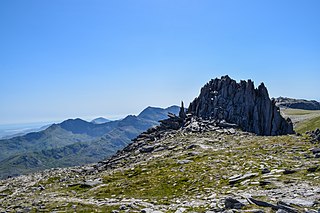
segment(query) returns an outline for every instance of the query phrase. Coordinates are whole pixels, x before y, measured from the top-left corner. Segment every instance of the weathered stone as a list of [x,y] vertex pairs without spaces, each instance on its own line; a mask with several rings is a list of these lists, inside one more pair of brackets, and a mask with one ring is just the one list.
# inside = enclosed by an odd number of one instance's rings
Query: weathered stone
[[303,199],[296,198],[292,199],[284,199],[283,202],[290,204],[292,204],[303,207],[311,207],[315,204],[313,203],[315,202]]
[[138,150],[142,153],[149,153],[153,151],[154,150],[154,146],[145,146],[139,149],[141,150]]
[[246,131],[255,133],[259,135],[281,135],[294,133],[292,122],[289,120],[285,120],[280,114],[279,108],[275,106],[274,101],[270,100],[267,89],[263,83],[255,90],[252,80],[242,81],[239,84],[228,76],[224,76],[220,79],[216,78],[205,85],[201,90],[200,94],[190,105],[187,112],[198,117],[208,119],[225,120],[226,122],[236,124]]
[[[311,136],[311,142],[320,142],[320,130],[318,127],[316,130],[309,132],[308,130],[306,133],[310,138]],[[314,150],[317,152],[319,152],[319,150],[320,148],[315,148]]]
[[263,174],[271,173],[269,172],[271,171],[267,168],[263,168],[261,172]]
[[186,209],[182,207],[178,208],[175,212],[176,213],[182,213],[186,211],[188,209]]
[[258,206],[265,207],[269,207],[273,209],[278,209],[278,207],[270,203],[262,201],[257,200],[253,198],[249,197],[248,199],[249,203],[252,203]]
[[234,177],[230,177],[229,180],[229,184],[231,184],[231,185],[239,182],[246,179],[249,179],[258,175],[258,173],[247,173],[247,174]]
[[177,163],[180,164],[187,164],[192,162],[194,161],[190,160],[184,159],[186,160],[178,160]]
[[196,144],[192,144],[187,147],[185,148],[188,149],[193,149],[198,147],[200,146]]
[[271,184],[271,183],[272,182],[263,180],[259,182],[260,187],[261,186],[265,186]]
[[288,169],[284,169],[286,170],[282,173],[286,175],[287,174],[292,174],[296,172],[295,170]]
[[245,213],[265,213],[265,211],[261,209],[250,209],[248,210],[243,210],[240,212]]
[[121,210],[126,210],[127,208],[127,206],[126,205],[122,205],[118,208]]
[[153,211],[153,209],[149,208],[144,208],[146,209],[142,209],[141,212],[142,213],[152,213]]
[[245,206],[244,204],[237,200],[233,198],[229,197],[225,199],[225,208],[228,209],[240,209]]
[[80,184],[81,187],[93,187],[97,185],[102,184],[102,181],[99,179],[95,179],[97,180],[87,180],[81,183]]
[[309,168],[306,170],[309,172],[316,172],[318,170],[319,166],[314,166]]
[[280,200],[277,204],[277,207],[280,209],[282,209],[289,213],[296,213],[300,212],[296,209],[281,201]]
[[283,209],[279,209],[275,212],[278,213],[289,213]]
[[186,114],[183,101],[182,100],[180,109],[179,113],[179,117],[184,121],[186,118]]
[[317,154],[320,153],[320,148],[314,148],[311,150],[313,154]]

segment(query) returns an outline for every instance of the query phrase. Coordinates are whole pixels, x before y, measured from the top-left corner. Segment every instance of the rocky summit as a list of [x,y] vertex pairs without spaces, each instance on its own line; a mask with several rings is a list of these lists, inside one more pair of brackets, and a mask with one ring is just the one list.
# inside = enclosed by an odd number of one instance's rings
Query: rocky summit
[[201,118],[222,120],[239,125],[244,131],[255,133],[258,135],[282,135],[294,133],[292,123],[290,119],[284,119],[281,115],[279,109],[275,104],[274,101],[269,98],[268,90],[262,82],[257,89],[254,87],[254,83],[250,80],[237,82],[228,76],[224,76],[220,78],[213,79],[202,88],[200,94],[190,105],[188,109],[188,113]]

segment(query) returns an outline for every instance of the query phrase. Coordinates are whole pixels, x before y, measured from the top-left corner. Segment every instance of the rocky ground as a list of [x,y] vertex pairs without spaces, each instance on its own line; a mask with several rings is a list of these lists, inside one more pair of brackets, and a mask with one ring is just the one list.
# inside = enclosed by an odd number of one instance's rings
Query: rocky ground
[[320,149],[319,143],[311,143],[309,137],[292,135],[282,136],[258,136],[238,130],[227,125],[218,125],[208,122],[194,120],[183,129],[161,132],[159,138],[146,134],[137,139],[133,144],[106,161],[86,166],[62,169],[55,169],[33,174],[0,181],[0,212],[115,212],[212,212],[320,212],[320,169],[319,165]]

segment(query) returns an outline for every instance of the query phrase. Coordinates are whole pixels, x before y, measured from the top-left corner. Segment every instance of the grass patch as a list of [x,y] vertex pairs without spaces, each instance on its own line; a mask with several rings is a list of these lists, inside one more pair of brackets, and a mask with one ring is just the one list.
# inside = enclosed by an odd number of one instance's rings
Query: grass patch
[[311,131],[317,129],[315,128],[320,128],[320,116],[318,116],[309,120],[303,121],[298,123],[295,130],[300,133],[305,133],[307,131]]
[[[55,202],[45,205],[45,210],[47,210],[43,212],[61,212],[72,213],[77,212],[81,213],[94,212],[112,212],[112,210],[119,210],[119,205],[111,206],[104,205],[100,206],[86,204],[78,203],[62,203]],[[42,211],[36,208],[35,208],[31,210],[31,213],[42,212]]]
[[288,115],[306,115],[311,114],[320,113],[320,110],[310,110],[294,109],[282,109],[281,111]]

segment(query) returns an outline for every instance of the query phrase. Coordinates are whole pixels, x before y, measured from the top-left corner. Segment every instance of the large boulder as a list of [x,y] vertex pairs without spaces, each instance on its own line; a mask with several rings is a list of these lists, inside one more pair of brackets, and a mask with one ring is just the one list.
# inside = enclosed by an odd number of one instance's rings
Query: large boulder
[[275,104],[273,100],[270,99],[267,89],[263,83],[257,88],[254,87],[254,83],[250,80],[237,82],[228,76],[224,76],[220,78],[213,79],[202,88],[199,96],[194,101],[189,104],[188,113],[201,118],[207,119],[224,120],[230,123],[236,124],[245,131],[252,132],[261,135],[281,135],[294,133],[292,123],[290,119],[286,120],[281,116],[279,109]]

